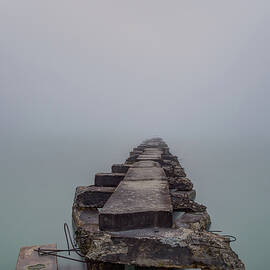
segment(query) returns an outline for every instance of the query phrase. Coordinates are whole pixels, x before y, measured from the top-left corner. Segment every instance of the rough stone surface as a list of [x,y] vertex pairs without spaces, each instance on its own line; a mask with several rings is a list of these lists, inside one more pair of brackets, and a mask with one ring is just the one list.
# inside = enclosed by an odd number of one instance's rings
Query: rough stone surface
[[126,164],[113,164],[111,170],[112,168],[112,173],[123,173],[125,174],[131,166],[132,165]]
[[154,155],[152,154],[157,155],[162,155],[163,153],[163,151],[157,148],[146,148],[143,152],[144,155]]
[[[92,261],[87,263],[87,269],[90,270],[125,270],[125,265],[121,264],[111,263],[95,262]],[[71,269],[73,270],[73,268]]]
[[175,219],[174,224],[176,228],[184,227],[189,229],[201,231],[210,229],[211,221],[209,214],[205,211],[203,212],[185,213],[181,216]]
[[114,192],[115,188],[113,187],[109,187],[89,186],[80,186],[76,188],[76,189],[74,201],[74,205],[78,207],[98,208],[102,208],[113,192]]
[[120,182],[124,179],[125,175],[126,174],[118,173],[97,173],[95,176],[95,186],[113,187],[114,187],[118,186]]
[[156,167],[161,168],[161,166],[158,162],[150,161],[152,160],[148,160],[146,161],[139,161],[132,164],[132,168],[147,168]]
[[17,261],[16,270],[40,270],[44,269],[49,270],[57,270],[57,260],[55,256],[42,256],[38,255],[38,252],[34,251],[39,248],[48,249],[56,249],[56,244],[51,244],[47,245],[43,245],[41,246],[39,245],[27,247],[23,247],[20,249],[19,256]]
[[122,181],[105,205],[100,211],[99,224],[101,230],[111,230],[115,231],[148,227],[172,227],[172,208],[167,181],[154,180],[148,181],[138,181]]
[[191,181],[187,178],[183,177],[176,177],[174,178],[170,177],[169,179],[168,177],[169,188],[172,189],[176,189],[180,191],[191,191],[193,189],[193,185]]
[[159,162],[161,162],[161,155],[159,154],[151,154],[153,155],[141,154],[143,155],[139,155],[136,160],[138,161],[151,160]]
[[206,206],[205,206],[194,201],[185,196],[180,197],[176,197],[172,196],[171,198],[174,212],[175,211],[192,212],[202,212],[206,210]]
[[186,174],[183,167],[179,166],[174,166],[174,176],[181,177],[186,177]]
[[167,178],[163,169],[162,168],[154,167],[149,167],[133,168],[133,167],[129,169],[124,179],[124,181],[149,180],[167,180]]
[[134,150],[130,152],[130,156],[135,155],[139,155],[143,153],[143,151],[141,150],[136,150],[132,149]]
[[173,155],[163,154],[162,155],[162,159],[167,160],[169,160],[178,161],[178,157]]
[[163,168],[165,173],[168,178],[175,176],[174,175],[174,170],[173,166],[169,165],[164,166],[164,162],[162,168]]
[[88,244],[88,248],[87,258],[91,260],[98,261],[125,264],[131,264],[146,267],[184,268],[203,268],[231,270],[244,270],[244,265],[236,254],[232,251],[226,238],[206,231],[196,231],[184,228],[176,229],[167,229],[159,228],[158,230],[154,229],[145,229],[111,233],[103,232],[96,234],[92,234],[86,233],[88,241],[83,242]]
[[73,206],[72,211],[72,219],[75,230],[80,229],[90,232],[95,232],[99,231],[99,222],[98,215],[99,217],[99,212],[97,209],[79,208]]
[[183,198],[181,197],[186,197],[192,200],[194,200],[196,196],[196,192],[195,190],[187,191],[186,191],[170,190],[170,193],[171,197],[178,197]]
[[132,164],[137,161],[138,156],[137,155],[135,156],[131,156],[128,158],[126,160],[125,164]]

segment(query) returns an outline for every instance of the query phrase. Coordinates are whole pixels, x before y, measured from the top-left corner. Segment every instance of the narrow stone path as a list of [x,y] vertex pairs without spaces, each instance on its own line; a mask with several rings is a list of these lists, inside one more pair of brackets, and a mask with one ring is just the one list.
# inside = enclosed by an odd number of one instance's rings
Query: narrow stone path
[[152,144],[146,144],[145,147],[149,146],[137,158],[138,161],[131,165],[125,176],[104,206],[100,211],[99,220],[99,226],[100,230],[111,231],[116,231],[154,227],[172,227],[173,221],[172,213],[173,211],[169,190],[169,186],[167,177],[163,169],[155,160],[160,161],[163,152],[161,149],[161,145],[165,142],[161,141],[156,144],[156,148],[151,148]]

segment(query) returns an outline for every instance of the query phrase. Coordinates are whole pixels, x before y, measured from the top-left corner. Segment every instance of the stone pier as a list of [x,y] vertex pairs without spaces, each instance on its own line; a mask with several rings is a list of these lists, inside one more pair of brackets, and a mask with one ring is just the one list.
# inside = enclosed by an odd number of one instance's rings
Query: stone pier
[[95,185],[84,187],[80,186],[76,190],[72,213],[76,240],[82,252],[89,261],[88,268],[92,270],[123,269],[125,265],[133,265],[136,269],[179,268],[187,268],[239,270],[244,270],[244,265],[230,246],[229,238],[208,231],[211,223],[206,206],[194,201],[196,194],[191,180],[187,178],[184,168],[179,162],[177,156],[171,154],[168,145],[160,138],[153,138],[132,149],[128,158],[123,164],[113,164],[111,173],[97,173],[95,177]]

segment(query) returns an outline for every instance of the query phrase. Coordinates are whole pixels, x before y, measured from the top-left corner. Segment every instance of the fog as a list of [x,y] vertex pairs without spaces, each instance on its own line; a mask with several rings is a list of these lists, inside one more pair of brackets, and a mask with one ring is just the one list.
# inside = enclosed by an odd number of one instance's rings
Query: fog
[[[38,228],[35,235],[20,237],[25,232],[14,226],[11,233],[9,223],[18,220],[23,207],[30,207],[34,201],[23,200],[26,205],[21,205],[21,195],[14,195],[19,200],[10,206],[7,202],[14,190],[23,189],[27,195],[33,183],[33,190],[44,190],[41,205],[47,219],[51,219],[46,204],[46,192],[51,193],[51,198],[68,204],[61,217],[69,215],[75,185],[88,184],[88,177],[98,170],[108,169],[112,162],[120,162],[127,157],[129,149],[148,137],[157,136],[164,138],[175,153],[181,155],[189,172],[198,178],[207,178],[214,166],[216,171],[212,176],[212,180],[221,174],[235,175],[244,182],[238,183],[238,189],[230,196],[241,197],[241,191],[246,192],[246,212],[245,221],[249,222],[248,209],[264,211],[269,215],[267,208],[269,187],[269,121],[270,19],[270,1],[160,1],[156,0],[142,1],[28,1],[0,0],[0,143],[2,171],[0,180],[3,184],[1,199],[3,208],[1,219],[5,219],[4,236],[9,231],[3,244],[8,246],[12,237],[14,241],[5,262],[6,269],[15,263],[19,246],[38,242]],[[249,268],[263,269],[266,253],[254,255],[255,249],[236,246],[243,259],[250,259]],[[205,203],[218,200],[219,194],[212,198],[199,183],[198,194]],[[259,237],[251,228],[242,233],[240,241],[245,241],[252,233],[254,242]],[[253,230],[258,218],[261,225],[265,220],[263,215],[253,216]],[[264,192],[264,199],[258,201],[259,195],[253,193],[256,188]],[[68,191],[61,199],[61,185],[66,185]],[[58,186],[55,193],[49,188],[49,184]],[[250,199],[251,193],[258,205],[254,206]],[[51,235],[55,227],[51,224],[48,229]],[[238,210],[234,216],[243,219]],[[8,216],[10,212],[15,211],[15,217]],[[25,217],[24,229],[29,225]],[[212,191],[217,191],[220,181]],[[265,240],[262,233],[260,245]],[[233,174],[227,166],[233,166]],[[232,188],[221,186],[230,192]],[[39,200],[39,195],[35,195],[35,200]],[[38,210],[35,217],[40,218]],[[260,180],[255,179],[260,174]]]
[[162,1],[137,1],[133,3],[129,1],[98,2],[90,1],[1,1],[0,14],[1,48],[0,52],[1,116],[2,135],[10,136],[15,134],[23,137],[59,135],[78,135],[105,134],[119,136],[125,136],[131,134],[135,137],[143,137],[155,134],[165,137],[197,138],[201,136],[218,138],[256,136],[268,137],[269,133],[267,122],[269,95],[269,36],[270,4],[266,1],[173,1],[166,3]]

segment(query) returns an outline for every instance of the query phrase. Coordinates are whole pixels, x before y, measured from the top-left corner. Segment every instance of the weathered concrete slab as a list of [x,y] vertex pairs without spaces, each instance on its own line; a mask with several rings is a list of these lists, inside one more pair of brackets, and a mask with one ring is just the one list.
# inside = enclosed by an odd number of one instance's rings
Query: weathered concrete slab
[[114,192],[115,188],[113,187],[90,186],[80,186],[76,188],[76,189],[74,201],[74,205],[78,207],[91,208],[102,208],[113,192]]
[[188,199],[195,200],[196,195],[196,191],[194,189],[190,191],[182,191],[174,190],[170,190],[170,193],[171,197],[187,197]]
[[172,208],[167,181],[154,180],[148,181],[137,181],[122,181],[105,205],[100,211],[99,220],[99,225],[101,230],[115,231],[126,230],[148,227],[172,227]]
[[79,228],[89,232],[95,232],[99,231],[99,220],[98,215],[99,217],[99,211],[96,209],[80,208],[73,206],[72,211],[72,215],[73,225],[75,228],[75,229]]
[[128,171],[124,179],[124,181],[128,181],[147,180],[167,180],[167,178],[163,169],[162,168],[154,167],[147,167],[135,168],[131,167]]
[[183,177],[176,177],[174,178],[170,177],[168,178],[169,188],[172,189],[176,189],[182,191],[191,191],[193,188],[193,184],[190,180],[190,179]]
[[194,230],[201,231],[210,229],[211,221],[209,214],[205,211],[203,212],[185,213],[181,216],[175,219],[174,224],[175,227],[178,228],[182,227]]
[[162,159],[161,160],[161,155],[155,154],[150,155],[146,155],[142,154],[143,155],[139,155],[136,159],[136,161],[144,161],[149,160],[156,161],[160,163],[161,163]]
[[163,151],[158,148],[146,148],[143,152],[142,154],[147,155],[154,155],[152,154],[158,155],[162,155],[163,153]]
[[113,187],[114,187],[118,186],[120,182],[124,179],[125,175],[126,174],[120,173],[97,173],[95,176],[95,186]]
[[46,249],[51,249],[55,250],[56,248],[56,244],[51,244],[47,245],[39,245],[27,247],[22,247],[20,250],[18,259],[16,267],[16,270],[40,270],[44,269],[49,270],[57,270],[57,258],[54,256],[42,256],[38,255],[38,252],[34,251],[39,248]]
[[112,171],[112,173],[125,173],[123,174],[127,173],[128,169],[132,166],[129,164],[113,164],[111,169]]
[[154,229],[149,229],[133,230],[122,232],[102,233],[89,236],[88,249],[87,256],[90,260],[125,264],[131,264],[146,267],[184,268],[206,268],[218,270],[227,270],[231,269],[238,270],[245,270],[244,266],[237,254],[232,251],[226,238],[206,231],[196,231],[184,228],[176,229],[167,229],[159,228],[158,230]]
[[156,167],[161,168],[161,167],[160,163],[152,161],[153,160],[148,160],[144,161],[140,161],[136,162],[131,165],[132,168],[143,168]]
[[154,152],[149,153],[149,154],[144,151],[143,154],[139,155],[138,159],[139,157],[139,159],[146,158],[151,159],[149,158],[154,159],[161,159],[161,154],[157,153],[152,153]]

